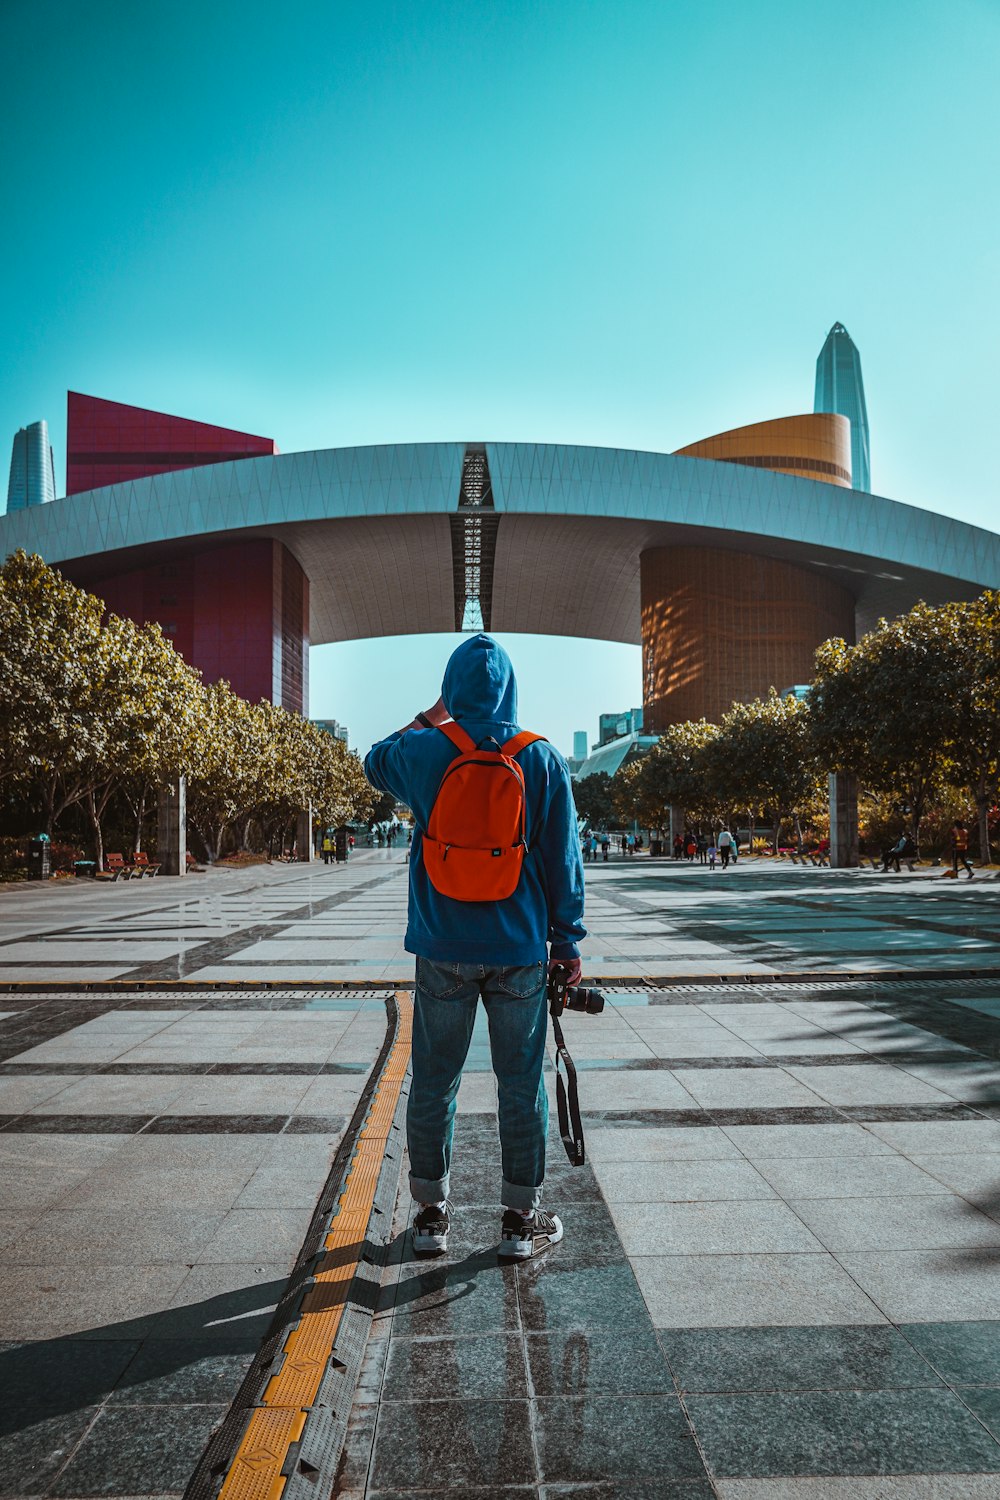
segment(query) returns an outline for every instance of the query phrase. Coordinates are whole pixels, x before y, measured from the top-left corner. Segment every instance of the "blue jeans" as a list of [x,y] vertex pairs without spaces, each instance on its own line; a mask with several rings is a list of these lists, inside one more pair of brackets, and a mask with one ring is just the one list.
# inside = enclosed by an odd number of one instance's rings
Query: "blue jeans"
[[544,1174],[549,1101],[542,1074],[547,1030],[546,965],[542,962],[514,968],[417,959],[412,1051],[412,1084],[408,1102],[407,1123],[411,1195],[419,1202],[434,1202],[447,1199],[457,1095],[481,997],[487,1014],[493,1067],[497,1079],[503,1178],[501,1196],[502,1206],[527,1211],[538,1207]]

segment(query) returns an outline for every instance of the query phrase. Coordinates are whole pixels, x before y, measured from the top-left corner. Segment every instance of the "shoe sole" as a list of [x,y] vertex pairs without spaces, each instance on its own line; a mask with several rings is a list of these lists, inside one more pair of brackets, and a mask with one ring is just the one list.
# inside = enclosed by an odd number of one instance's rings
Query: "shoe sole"
[[412,1237],[412,1248],[415,1255],[429,1258],[444,1254],[447,1250],[447,1236],[435,1235],[417,1236],[415,1233]]
[[538,1254],[543,1254],[561,1242],[564,1233],[562,1225],[557,1235],[545,1236],[541,1243],[537,1244],[535,1240],[525,1242],[519,1241],[502,1241],[498,1251],[498,1262],[517,1262],[529,1259]]

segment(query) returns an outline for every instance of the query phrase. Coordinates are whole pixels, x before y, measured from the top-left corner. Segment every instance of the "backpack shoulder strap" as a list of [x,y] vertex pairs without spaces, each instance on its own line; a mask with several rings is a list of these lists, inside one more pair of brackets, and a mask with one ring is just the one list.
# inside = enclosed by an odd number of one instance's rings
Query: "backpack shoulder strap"
[[473,752],[476,748],[475,744],[470,735],[455,721],[449,721],[437,726],[452,742],[463,755]]
[[545,737],[530,731],[521,731],[505,743],[501,748],[502,753],[508,757],[514,757],[529,744],[536,741],[544,741]]

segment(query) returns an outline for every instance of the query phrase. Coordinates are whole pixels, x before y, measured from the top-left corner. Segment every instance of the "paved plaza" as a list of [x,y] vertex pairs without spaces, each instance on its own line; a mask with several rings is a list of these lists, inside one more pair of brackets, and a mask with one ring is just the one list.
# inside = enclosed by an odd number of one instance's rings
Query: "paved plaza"
[[[401,951],[407,882],[404,851],[361,851],[345,867],[275,866],[103,886],[80,882],[0,889],[0,1371],[0,1497],[123,1497],[344,1495],[349,1500],[457,1496],[670,1500],[1000,1500],[1000,882],[781,867],[747,859],[728,872],[634,858],[589,866],[584,973],[608,984],[603,1016],[568,1015],[565,1030],[579,1073],[589,1164],[571,1169],[553,1132],[545,1201],[565,1219],[566,1242],[535,1264],[498,1268],[496,1095],[483,1028],[477,1030],[460,1096],[450,1253],[428,1266],[409,1255],[406,1194],[373,1209],[348,1271],[347,1305],[367,1334],[335,1416],[347,1429],[328,1469],[313,1451],[327,1413],[318,1398],[278,1460],[283,1478],[254,1490],[263,1451],[237,1456],[241,1411],[264,1406],[283,1308],[316,1305],[317,1235],[336,1225],[339,1184],[376,1112],[386,1044],[407,1008],[413,961]],[[406,1172],[388,1125],[380,1183]]]

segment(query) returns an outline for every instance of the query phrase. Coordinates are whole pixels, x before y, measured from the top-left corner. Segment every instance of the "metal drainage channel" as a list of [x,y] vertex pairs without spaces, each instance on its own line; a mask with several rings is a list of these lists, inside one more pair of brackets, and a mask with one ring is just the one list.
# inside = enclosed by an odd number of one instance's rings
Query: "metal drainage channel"
[[402,1164],[404,1119],[412,1030],[412,1000],[408,991],[396,990],[387,998],[387,1036],[336,1156],[301,1251],[264,1342],[220,1428],[212,1438],[185,1491],[184,1500],[298,1500],[331,1492],[341,1454],[389,1241]]

